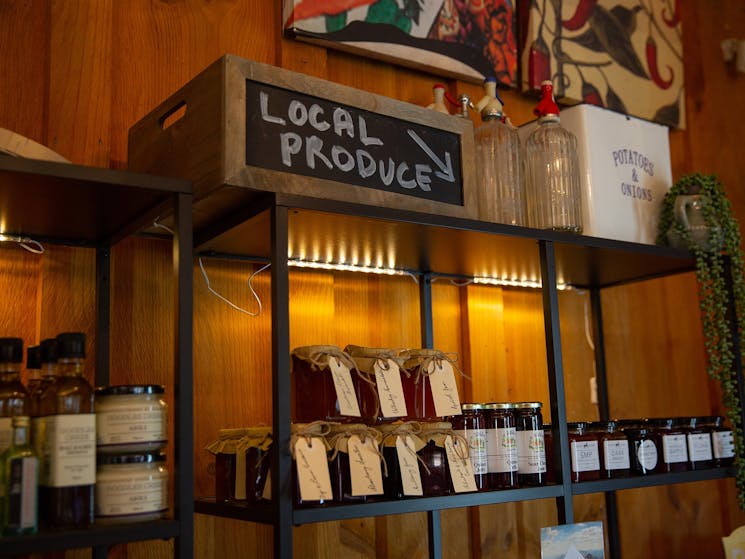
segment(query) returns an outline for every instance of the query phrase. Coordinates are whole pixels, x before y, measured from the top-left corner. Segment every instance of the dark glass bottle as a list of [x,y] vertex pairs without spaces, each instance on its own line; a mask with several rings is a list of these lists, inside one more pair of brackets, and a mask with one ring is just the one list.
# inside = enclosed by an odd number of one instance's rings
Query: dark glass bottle
[[85,350],[85,333],[64,333],[57,336],[58,364],[58,375],[55,381],[44,389],[40,402],[40,413],[44,424],[45,438],[40,494],[40,501],[46,504],[41,510],[43,524],[52,529],[65,529],[92,526],[94,515],[93,499],[96,467],[95,435],[94,390],[84,376]]
[[516,422],[514,411],[516,407],[511,403],[489,403],[484,406],[484,412],[486,417],[488,485],[489,489],[509,489],[518,487],[517,473],[518,469]]
[[0,483],[6,487],[5,495],[0,498],[0,516],[3,535],[16,535],[37,533],[38,525],[38,459],[29,441],[29,418],[25,416],[16,416],[12,418],[13,434],[13,439],[10,447],[0,454]]
[[539,402],[522,402],[516,404],[516,419],[518,459],[518,478],[521,486],[537,486],[546,484],[546,461],[544,435],[541,409],[543,405]]
[[589,424],[584,422],[568,423],[568,437],[570,448],[572,475],[571,477],[573,482],[578,482],[596,480],[600,479],[600,455],[597,434],[589,430]]
[[56,377],[57,345],[56,339],[43,339],[39,346],[39,353],[41,380],[29,394],[32,404],[33,415],[31,423],[31,440],[37,455],[40,461],[40,485],[44,474],[44,453],[45,429],[46,421],[41,418],[41,399],[42,395],[47,388],[54,384]]
[[601,477],[609,479],[629,476],[631,464],[630,458],[628,441],[624,433],[618,428],[617,421],[604,421],[594,422],[590,425],[590,429],[596,433],[598,437],[601,462]]
[[490,489],[488,482],[487,432],[486,423],[482,405],[474,403],[465,403],[461,406],[463,414],[450,418],[454,432],[468,442],[470,459],[477,489],[483,491]]
[[27,391],[21,381],[20,375],[23,359],[23,342],[21,338],[0,338],[0,453],[9,447],[12,441],[13,434],[12,417],[17,416],[29,416],[31,411],[31,400]]

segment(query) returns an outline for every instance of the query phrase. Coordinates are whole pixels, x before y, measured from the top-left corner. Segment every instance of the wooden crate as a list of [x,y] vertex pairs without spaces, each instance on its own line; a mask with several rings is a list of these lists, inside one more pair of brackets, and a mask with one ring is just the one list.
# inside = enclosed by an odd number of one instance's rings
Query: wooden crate
[[237,202],[240,192],[270,191],[474,219],[487,219],[477,196],[473,125],[470,120],[444,115],[425,108],[226,54],[129,129],[129,164],[130,170],[191,179],[196,202],[203,213],[213,214]]

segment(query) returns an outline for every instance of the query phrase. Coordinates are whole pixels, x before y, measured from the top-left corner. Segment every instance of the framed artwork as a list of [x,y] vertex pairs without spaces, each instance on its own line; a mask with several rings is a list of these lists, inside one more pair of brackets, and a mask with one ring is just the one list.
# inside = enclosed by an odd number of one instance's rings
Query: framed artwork
[[502,85],[517,87],[517,48],[514,0],[284,0],[283,20],[285,33],[294,37],[427,71],[443,76],[480,82],[485,76],[495,76]]
[[601,559],[605,558],[604,549],[604,543],[602,522],[596,521],[547,527],[541,528],[541,559]]
[[586,102],[676,128],[685,128],[685,121],[682,34],[679,9],[680,0],[520,0],[521,58],[521,87],[524,92],[539,89],[542,80],[553,80],[556,98],[566,103]]

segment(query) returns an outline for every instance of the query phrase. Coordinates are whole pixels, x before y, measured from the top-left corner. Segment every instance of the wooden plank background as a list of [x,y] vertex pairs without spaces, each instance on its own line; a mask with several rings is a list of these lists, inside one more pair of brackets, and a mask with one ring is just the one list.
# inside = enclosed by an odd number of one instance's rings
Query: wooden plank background
[[[280,3],[263,0],[126,0],[79,0],[72,2],[42,0],[0,0],[0,53],[4,54],[0,95],[0,125],[46,145],[76,163],[126,169],[128,130],[137,120],[219,56],[227,52],[421,105],[431,102],[431,87],[438,77],[282,38]],[[613,416],[708,414],[720,410],[717,387],[705,377],[694,277],[687,275],[608,290],[602,297]],[[460,386],[468,399],[537,399],[548,403],[541,302],[538,292],[435,283],[436,346],[460,354],[473,380]],[[745,79],[722,61],[719,43],[726,37],[745,37],[745,4],[740,0],[692,0],[682,2],[688,129],[670,134],[674,177],[695,171],[719,174],[740,217],[745,216],[745,171],[740,160],[742,130],[738,110],[745,93]],[[199,268],[195,265],[195,463],[197,496],[211,494],[210,459],[203,449],[221,427],[270,422],[270,314],[254,318],[234,312],[207,291]],[[411,280],[314,271],[291,273],[291,345],[326,343],[400,347],[419,345],[417,288]],[[119,245],[113,253],[112,373],[114,382],[172,381],[170,254],[167,243],[134,237]],[[0,248],[0,335],[20,335],[30,344],[63,330],[82,329],[94,337],[94,255],[88,250],[50,247],[42,258],[5,245]],[[732,480],[619,493],[624,557],[723,558],[720,539],[745,519],[735,504]],[[557,522],[552,500],[446,511],[443,520],[444,557],[538,557],[538,528]],[[297,557],[426,558],[426,515],[411,514],[298,527],[295,532]],[[569,420],[596,418],[598,409],[590,402],[589,381],[593,374],[592,353],[583,333],[588,294],[568,291],[560,297]],[[272,544],[270,527],[197,515],[195,558],[270,557]],[[256,307],[244,281],[255,267],[244,263],[210,260],[205,262],[214,286],[244,308]],[[116,557],[157,558],[170,556],[171,543],[154,542],[119,547]],[[577,520],[604,519],[604,500],[596,495],[575,500]],[[506,91],[507,108],[516,125],[531,119],[533,100]],[[271,305],[268,273],[256,277],[255,288],[266,309]],[[480,96],[480,86],[449,80],[450,91]],[[88,552],[68,552],[67,557],[86,557]]]

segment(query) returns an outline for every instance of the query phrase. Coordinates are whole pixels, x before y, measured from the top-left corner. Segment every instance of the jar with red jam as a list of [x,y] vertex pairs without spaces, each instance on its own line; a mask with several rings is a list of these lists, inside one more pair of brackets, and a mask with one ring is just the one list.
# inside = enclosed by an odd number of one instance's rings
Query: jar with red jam
[[490,489],[509,489],[518,487],[517,472],[518,468],[516,422],[515,415],[515,406],[511,403],[488,403],[483,406],[486,423],[487,484]]
[[704,419],[704,425],[709,429],[711,433],[714,464],[717,467],[724,467],[731,466],[734,462],[735,451],[733,433],[732,429],[724,425],[726,419],[722,416],[709,416]]
[[[334,501],[333,486],[333,479],[330,473],[329,462],[331,451],[329,440],[331,426],[336,424],[318,421],[311,423],[292,423],[291,428],[291,452],[294,464],[293,471],[293,499],[296,506],[301,507],[310,507],[326,505]],[[330,491],[327,497],[315,498],[304,497],[301,487],[298,461],[303,460],[310,463],[310,459],[302,456],[298,449],[301,440],[308,451],[314,453],[314,457],[323,454],[323,470],[313,474],[318,478],[328,478],[330,487],[325,490]],[[323,484],[323,480],[317,484],[320,488]]]
[[628,428],[623,431],[628,438],[632,470],[636,475],[648,475],[654,473],[661,458],[656,435],[652,430],[645,427],[639,428]]
[[609,420],[590,423],[590,429],[597,435],[599,444],[601,469],[600,470],[600,477],[607,479],[629,477],[631,465],[628,440],[623,431],[619,429],[616,421]]
[[672,418],[657,418],[649,420],[649,425],[653,428],[658,442],[658,446],[661,451],[661,458],[658,462],[657,473],[688,471],[688,455],[686,435],[688,430]]
[[688,418],[680,418],[675,422],[682,428],[686,430],[689,469],[694,470],[708,469],[713,467],[714,463],[711,434],[710,428],[705,425],[706,417],[690,417]]
[[448,422],[428,422],[420,424],[421,431],[419,435],[424,445],[418,452],[420,460],[420,474],[422,479],[423,495],[427,497],[450,495],[453,491],[445,443],[447,437],[454,438],[455,434],[452,428],[452,424]]
[[413,407],[413,402],[406,401],[406,395],[403,391],[402,376],[401,367],[403,363],[403,359],[397,356],[395,350],[382,348],[371,348],[352,345],[347,345],[344,350],[354,361],[362,374],[370,381],[372,390],[362,390],[362,398],[374,396],[374,400],[367,402],[363,402],[362,407],[371,411],[370,415],[364,414],[369,423],[379,423],[396,421],[407,416],[409,407]]
[[331,483],[333,494],[333,500],[338,503],[364,503],[378,495],[383,495],[383,486],[380,487],[380,492],[369,488],[363,493],[355,494],[352,481],[352,473],[350,467],[350,438],[357,436],[362,443],[372,444],[379,455],[379,461],[378,465],[382,472],[383,456],[379,449],[382,437],[380,432],[373,427],[357,423],[331,425],[328,436],[328,441],[331,448],[331,453],[329,459],[329,466]]
[[521,402],[516,404],[516,419],[518,462],[518,479],[521,486],[539,486],[546,484],[546,460],[543,424],[541,410],[542,406],[541,402]]
[[[270,488],[265,487],[271,464],[272,440],[272,432],[270,427],[259,426],[246,429],[246,433],[237,446],[237,456],[245,455],[245,493],[247,502],[257,502],[263,500],[265,495],[270,495]],[[238,471],[240,476],[240,465]]]
[[450,418],[455,433],[467,441],[469,448],[469,454],[477,489],[483,491],[490,489],[488,482],[487,432],[487,426],[482,404],[474,403],[465,403],[461,405],[462,415]]
[[[383,479],[384,495],[386,499],[400,499],[424,495],[420,464],[419,452],[424,448],[425,444],[418,435],[421,431],[420,425],[415,422],[398,423],[378,425],[376,429],[381,432],[382,440],[381,444],[383,456],[386,466],[386,474]],[[414,476],[410,475],[413,470]]]
[[239,443],[246,434],[247,429],[220,429],[218,439],[209,444],[205,449],[215,455],[215,497],[217,502],[225,502],[245,499],[245,485],[241,494],[236,494],[237,448]]
[[[405,399],[407,403],[408,411],[407,420],[420,421],[435,421],[440,419],[435,408],[431,385],[430,376],[438,365],[446,362],[453,366],[454,370],[459,370],[455,364],[457,357],[452,354],[448,354],[436,349],[411,349],[401,352],[400,356],[403,360],[403,368],[402,381]],[[409,402],[413,403],[409,407]]]
[[568,423],[568,437],[570,449],[571,464],[572,474],[571,478],[573,482],[579,482],[596,480],[600,479],[600,454],[597,434],[589,430],[589,424],[585,422],[576,422],[572,423]]
[[360,371],[352,357],[335,346],[314,345],[295,348],[291,355],[291,382],[292,420],[298,423],[310,423],[316,421],[338,422],[345,423],[359,421],[363,418],[374,418],[377,399],[373,391],[374,382],[366,375]]

